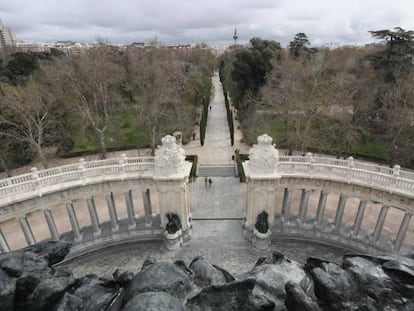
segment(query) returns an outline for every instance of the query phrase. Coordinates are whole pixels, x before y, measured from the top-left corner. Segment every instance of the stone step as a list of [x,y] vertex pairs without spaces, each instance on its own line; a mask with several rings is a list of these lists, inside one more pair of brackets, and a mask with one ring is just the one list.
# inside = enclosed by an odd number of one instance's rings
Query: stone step
[[234,165],[213,165],[215,166],[209,165],[199,165],[197,171],[197,176],[202,177],[208,176],[215,177],[235,177],[236,175],[235,169]]

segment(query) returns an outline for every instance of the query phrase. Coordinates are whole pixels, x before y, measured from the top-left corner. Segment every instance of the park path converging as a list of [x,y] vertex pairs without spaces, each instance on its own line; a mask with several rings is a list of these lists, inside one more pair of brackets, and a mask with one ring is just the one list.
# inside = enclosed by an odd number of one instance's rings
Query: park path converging
[[217,71],[212,78],[213,86],[213,97],[210,103],[210,107],[208,115],[204,146],[201,146],[199,138],[199,127],[195,128],[196,135],[197,139],[184,146],[187,155],[198,154],[198,163],[202,165],[215,165],[232,164],[232,157],[234,154],[235,149],[239,149],[243,152],[248,153],[249,147],[245,144],[241,142],[242,136],[240,129],[237,129],[238,125],[237,119],[235,122],[235,139],[234,146],[231,146],[229,129],[227,121],[227,117],[222,86]]
[[[245,201],[238,178],[232,177],[216,177],[209,176],[213,179],[211,185],[205,184],[204,177],[199,177],[191,184],[192,190],[192,220],[193,226],[192,239],[188,242],[190,246],[199,249],[209,241],[215,245],[207,248],[217,256],[218,253],[224,254],[233,248],[248,250],[250,245],[244,238],[242,230],[242,223],[244,215]],[[215,166],[224,165],[235,165],[232,159],[235,149],[242,148],[244,152],[248,152],[248,146],[241,143],[241,133],[240,129],[235,129],[235,144],[231,147],[230,134],[222,86],[217,72],[212,78],[213,86],[213,96],[209,108],[204,146],[200,145],[199,139],[193,141],[184,147],[187,154],[197,154],[199,165]],[[215,172],[224,172],[222,167]],[[200,129],[196,128],[197,134]],[[218,176],[229,176],[225,174]]]

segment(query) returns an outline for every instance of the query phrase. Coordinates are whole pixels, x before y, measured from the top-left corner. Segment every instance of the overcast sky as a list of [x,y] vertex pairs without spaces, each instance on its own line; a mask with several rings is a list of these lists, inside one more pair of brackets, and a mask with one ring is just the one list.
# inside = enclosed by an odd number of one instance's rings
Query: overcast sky
[[13,28],[18,40],[47,42],[61,40],[70,40],[82,42],[95,42],[98,37],[117,43],[144,42],[156,37],[163,43],[170,44],[204,42],[213,45],[224,45],[231,44],[235,23],[237,27],[240,43],[246,43],[252,36],[279,41],[285,46],[299,32],[306,33],[312,44],[317,46],[328,43],[341,44],[352,44],[373,42],[368,30],[391,29],[397,26],[414,31],[414,0],[231,0],[54,0],[0,0],[0,17],[5,27]]

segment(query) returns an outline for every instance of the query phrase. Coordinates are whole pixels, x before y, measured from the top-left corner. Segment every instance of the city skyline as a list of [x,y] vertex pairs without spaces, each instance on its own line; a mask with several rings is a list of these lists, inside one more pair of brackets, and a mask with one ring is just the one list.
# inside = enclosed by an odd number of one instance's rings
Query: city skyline
[[332,1],[316,0],[306,1],[302,0],[278,1],[266,0],[252,1],[242,0],[218,1],[152,0],[135,1],[129,0],[117,1],[75,0],[68,2],[41,0],[34,1],[22,0],[14,0],[13,2],[0,4],[0,17],[5,27],[11,28],[19,40],[46,42],[69,40],[80,42],[95,42],[98,37],[114,43],[128,44],[134,42],[143,42],[156,38],[164,44],[206,43],[210,45],[229,45],[233,43],[234,28],[237,23],[238,43],[243,44],[253,37],[276,40],[286,46],[298,32],[305,32],[314,46],[329,44],[335,45],[362,44],[376,41],[369,34],[369,30],[390,29],[398,26],[408,30],[414,29],[414,20],[409,16],[414,10],[414,3],[408,0],[403,0],[393,3],[389,1],[359,0],[342,0]]

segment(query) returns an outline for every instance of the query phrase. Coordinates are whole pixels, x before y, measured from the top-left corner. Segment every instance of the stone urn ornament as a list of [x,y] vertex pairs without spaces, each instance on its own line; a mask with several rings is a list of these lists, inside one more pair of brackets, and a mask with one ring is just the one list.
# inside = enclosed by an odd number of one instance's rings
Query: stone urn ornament
[[257,219],[254,230],[253,231],[252,243],[254,250],[259,251],[264,251],[269,250],[269,249],[271,245],[271,231],[269,230],[268,219],[268,214],[266,211],[262,211],[257,217]]
[[185,167],[185,150],[181,146],[176,143],[176,137],[169,135],[162,137],[162,145],[158,146],[157,150],[155,151],[154,164],[154,175],[157,176],[167,177],[172,175],[179,174]]
[[276,149],[274,144],[272,144],[273,138],[266,134],[263,134],[257,138],[258,143],[253,146],[250,150],[249,155],[249,169],[250,175],[273,175],[277,172],[277,168],[279,160],[279,151]]
[[163,236],[164,236],[164,244],[167,249],[171,251],[179,249],[183,244],[183,240],[181,227],[181,223],[180,219],[178,215],[173,213],[167,213],[166,216],[168,220]]

